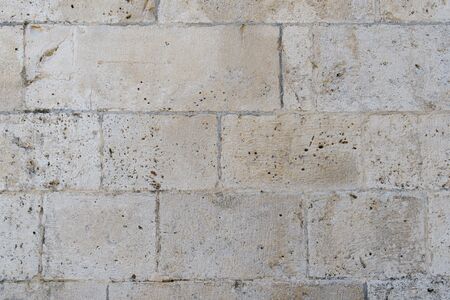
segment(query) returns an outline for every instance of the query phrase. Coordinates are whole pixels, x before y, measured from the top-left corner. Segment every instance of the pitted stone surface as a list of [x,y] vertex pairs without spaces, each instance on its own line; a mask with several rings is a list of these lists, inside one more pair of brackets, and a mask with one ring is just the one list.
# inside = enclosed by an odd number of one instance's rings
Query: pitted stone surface
[[312,29],[304,27],[288,27],[284,30],[283,35],[285,85],[286,95],[285,99],[286,107],[306,109],[313,103],[317,102],[317,109],[321,111],[402,111],[440,109],[446,110],[450,108],[448,81],[448,64],[450,57],[448,38],[450,26],[397,26],[391,25],[343,26],[318,26]]
[[14,1],[4,0],[0,0],[0,22],[21,22],[26,21],[43,22],[48,21],[53,22],[108,23],[116,23],[151,22],[155,20],[156,0],[79,0],[75,1],[61,0],[18,0]]
[[23,83],[21,75],[23,64],[23,30],[21,26],[16,26],[12,27],[0,27],[0,62],[2,66],[2,71],[0,75],[0,111],[8,111],[21,108],[23,104],[23,96],[22,98],[23,91]]
[[450,2],[439,0],[430,0],[426,1],[420,0],[380,0],[381,15],[383,19],[396,22],[421,21],[450,21]]
[[154,26],[147,27],[137,26],[118,27],[104,26],[79,27],[39,25],[32,25],[27,27],[27,73],[28,85],[26,99],[27,105],[32,108],[59,108],[146,111],[163,110],[191,111],[214,110],[265,110],[269,111],[279,108],[279,70],[278,37],[279,29],[273,26],[229,26],[195,27],[173,26],[168,27]]
[[39,194],[7,193],[1,193],[0,199],[0,280],[29,280],[38,273],[39,255],[39,247],[41,236],[39,224],[40,202],[41,197]]
[[0,188],[8,190],[47,189],[61,189],[65,188],[80,189],[94,189],[99,187],[100,181],[100,160],[99,149],[100,143],[98,117],[91,114],[78,114],[74,115],[62,114],[23,114],[19,115],[0,115],[0,128],[2,132],[0,139]]
[[370,0],[364,1],[336,0],[317,1],[305,0],[298,0],[294,1],[286,0],[242,0],[238,1],[216,0],[211,1],[197,0],[161,0],[159,8],[160,18],[162,22],[180,22],[195,23],[226,22],[260,22],[277,23],[292,22],[296,23],[319,22],[361,22],[373,20],[374,16],[374,1]]
[[425,198],[414,194],[405,194],[386,192],[337,192],[339,193],[311,195],[308,210],[308,227],[310,274],[319,277],[348,277],[381,278],[400,277],[409,274],[422,273],[425,269]]
[[104,176],[103,184],[107,189],[132,190],[149,189],[153,190],[166,189],[179,189],[184,190],[213,188],[217,181],[217,172],[216,117],[208,115],[188,116],[175,115],[171,116],[161,115],[150,115],[113,114],[104,116],[103,125],[104,136],[105,140],[103,150],[104,164],[103,162]]
[[160,198],[161,230],[161,259],[160,266],[161,272],[176,278],[256,278],[268,276],[282,277],[303,277],[306,265],[306,248],[304,232],[303,200],[297,196],[290,196],[262,193],[227,193],[205,194],[199,193],[185,194],[163,193]]
[[43,277],[50,278],[79,280],[83,279],[96,279],[127,280],[131,279],[148,280],[154,272],[155,266],[155,198],[153,194],[122,194],[116,195],[108,194],[66,193],[52,193],[44,198],[44,216],[45,240],[43,252]]
[[350,114],[340,115],[316,115],[287,114],[272,116],[225,116],[222,125],[223,138],[222,155],[222,172],[225,187],[238,188],[251,188],[267,190],[284,190],[341,189],[358,187],[362,182],[361,155],[361,130],[364,117]]
[[450,192],[441,192],[439,193],[430,193],[429,198],[429,206],[428,227],[429,233],[428,233],[431,250],[431,272],[436,275],[442,275],[446,276],[450,275],[450,258],[449,254],[450,242]]

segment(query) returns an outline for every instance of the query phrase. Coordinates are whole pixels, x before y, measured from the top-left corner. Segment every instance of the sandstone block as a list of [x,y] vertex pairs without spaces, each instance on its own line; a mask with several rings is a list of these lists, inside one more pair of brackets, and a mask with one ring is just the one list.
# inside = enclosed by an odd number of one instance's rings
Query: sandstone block
[[98,116],[90,114],[25,114],[21,115],[0,115],[0,129],[2,133],[0,137],[0,189],[21,190],[33,188],[38,189],[60,189],[64,188],[83,189],[93,189],[99,187],[100,181],[100,155],[99,150],[100,144]]
[[45,240],[43,256],[43,276],[48,279],[73,279],[148,280],[154,271],[155,265],[155,199],[153,194],[122,194],[118,195],[106,194],[99,195],[83,193],[51,193],[44,200],[44,214]]
[[26,57],[28,84],[26,99],[28,107],[47,108],[64,108],[144,111],[167,110],[181,111],[228,110],[261,110],[270,111],[280,107],[279,79],[278,28],[273,26],[229,26],[195,27],[171,26],[167,27],[153,26],[134,26],[118,27],[106,26],[72,27],[44,25],[30,25],[27,31],[27,40],[29,44]]
[[160,270],[162,274],[177,278],[245,278],[272,277],[282,278],[291,277],[305,277],[306,267],[306,251],[304,231],[304,221],[302,200],[297,196],[289,196],[261,193],[251,194],[224,193],[208,194],[197,193],[187,194],[164,193],[160,195],[161,229],[161,257]]
[[320,188],[328,189],[349,188],[360,186],[362,178],[361,159],[361,130],[364,117],[356,115],[317,115],[286,114],[274,116],[227,116],[223,118],[222,135],[223,139],[222,152],[222,170],[224,185],[228,187],[243,187],[267,190],[308,190]]
[[320,277],[348,277],[381,278],[398,277],[423,272],[425,268],[425,199],[411,194],[384,192],[341,192],[337,193],[312,195],[308,213],[308,226],[310,275]]
[[353,1],[347,0],[321,1],[299,0],[295,1],[281,0],[265,0],[261,1],[247,0],[236,1],[216,0],[212,1],[192,0],[161,0],[159,8],[159,17],[162,22],[214,23],[215,22],[262,22],[275,23],[294,22],[298,23],[317,22],[343,22],[347,21],[354,22],[368,21],[373,19],[374,15],[374,1],[370,0],[366,1]]
[[217,146],[216,117],[212,115],[200,115],[191,117],[178,115],[144,115],[112,114],[104,116],[103,124],[105,141],[104,148],[104,186],[108,189],[157,189],[205,189],[214,187],[217,180]]
[[[0,197],[0,280],[25,280],[30,279],[38,273],[39,255],[39,246],[41,239],[41,234],[39,225],[40,199],[41,196],[37,194],[24,194],[2,193]],[[0,291],[0,298],[2,293]]]

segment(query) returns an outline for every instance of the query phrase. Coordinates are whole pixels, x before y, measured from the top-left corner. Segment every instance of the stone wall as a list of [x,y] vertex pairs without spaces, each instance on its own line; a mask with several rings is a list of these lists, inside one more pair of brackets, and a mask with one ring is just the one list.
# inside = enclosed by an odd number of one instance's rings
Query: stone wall
[[0,299],[449,299],[450,289],[450,2],[443,0],[159,0],[0,0],[0,243]]

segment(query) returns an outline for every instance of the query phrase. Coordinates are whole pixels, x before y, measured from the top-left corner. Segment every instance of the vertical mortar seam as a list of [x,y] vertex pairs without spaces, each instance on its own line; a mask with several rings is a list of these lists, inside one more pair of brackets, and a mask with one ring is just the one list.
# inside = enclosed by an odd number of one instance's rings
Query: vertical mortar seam
[[222,131],[222,114],[217,112],[216,117],[217,135],[216,139],[217,147],[217,182],[216,187],[220,186],[222,182]]
[[107,284],[106,289],[106,300],[109,300],[109,284]]
[[159,12],[160,0],[155,0],[155,22],[158,23],[159,23]]
[[98,115],[99,131],[99,147],[98,152],[99,150],[100,166],[100,179],[99,188],[101,191],[104,190],[104,147],[105,143],[104,140],[103,121],[103,113],[99,113]]
[[283,24],[279,24],[279,30],[278,45],[279,65],[279,82],[280,102],[280,106],[282,110],[284,107],[284,86],[283,65]]
[[157,273],[159,272],[159,268],[161,251],[161,240],[160,219],[160,191],[156,189],[155,198],[155,212],[154,210],[155,218],[155,272]]

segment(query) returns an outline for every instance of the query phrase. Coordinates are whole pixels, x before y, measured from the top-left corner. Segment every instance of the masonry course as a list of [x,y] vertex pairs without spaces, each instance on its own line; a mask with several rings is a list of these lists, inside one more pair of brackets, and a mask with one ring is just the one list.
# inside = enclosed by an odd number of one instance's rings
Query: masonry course
[[450,137],[449,51],[450,7],[449,1],[399,1],[383,0],[349,1],[196,0],[0,1],[0,173],[0,299],[446,299],[450,292],[450,193]]

